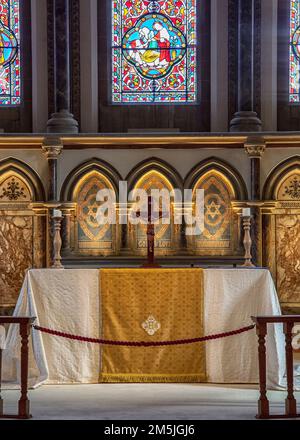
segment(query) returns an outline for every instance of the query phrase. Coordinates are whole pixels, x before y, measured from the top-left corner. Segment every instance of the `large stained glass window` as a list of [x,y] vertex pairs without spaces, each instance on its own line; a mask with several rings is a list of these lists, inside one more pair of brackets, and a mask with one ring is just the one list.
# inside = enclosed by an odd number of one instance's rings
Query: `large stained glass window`
[[292,0],[290,8],[290,63],[289,86],[289,99],[291,103],[300,103],[300,0]]
[[20,54],[19,50],[20,36],[19,5],[19,0],[0,0],[0,106],[17,105],[21,103],[20,88]]
[[112,99],[113,103],[184,103],[195,102],[197,98],[196,59],[196,0],[112,0],[113,31],[112,42],[112,72],[113,76]]

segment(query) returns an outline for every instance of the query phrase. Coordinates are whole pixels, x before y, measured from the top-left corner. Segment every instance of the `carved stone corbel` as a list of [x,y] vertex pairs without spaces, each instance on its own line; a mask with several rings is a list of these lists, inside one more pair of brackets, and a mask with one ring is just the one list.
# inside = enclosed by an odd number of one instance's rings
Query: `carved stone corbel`
[[265,153],[266,147],[265,143],[256,143],[248,142],[244,144],[245,150],[250,159],[256,158],[261,159]]

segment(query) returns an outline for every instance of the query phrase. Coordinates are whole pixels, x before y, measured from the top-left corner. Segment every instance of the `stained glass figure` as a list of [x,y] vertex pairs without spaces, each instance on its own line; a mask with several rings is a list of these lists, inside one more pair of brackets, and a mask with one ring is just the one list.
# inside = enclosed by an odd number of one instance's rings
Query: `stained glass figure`
[[292,0],[290,10],[290,55],[289,78],[289,99],[291,103],[300,103],[300,0]]
[[112,99],[113,103],[188,103],[197,101],[196,54],[196,0],[112,0],[113,25],[112,48],[112,70],[113,76]]
[[17,105],[21,104],[20,79],[20,29],[19,6],[19,0],[0,0],[0,106]]

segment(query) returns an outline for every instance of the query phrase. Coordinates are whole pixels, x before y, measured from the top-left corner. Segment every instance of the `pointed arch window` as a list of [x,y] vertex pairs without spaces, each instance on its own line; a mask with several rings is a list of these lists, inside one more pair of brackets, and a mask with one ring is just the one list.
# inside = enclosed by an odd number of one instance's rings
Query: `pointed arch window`
[[197,101],[197,40],[196,31],[197,23],[196,0],[112,0],[112,102],[116,104],[129,103],[149,104],[176,103],[192,103]]
[[21,102],[20,55],[20,0],[0,0],[0,107],[19,105]]

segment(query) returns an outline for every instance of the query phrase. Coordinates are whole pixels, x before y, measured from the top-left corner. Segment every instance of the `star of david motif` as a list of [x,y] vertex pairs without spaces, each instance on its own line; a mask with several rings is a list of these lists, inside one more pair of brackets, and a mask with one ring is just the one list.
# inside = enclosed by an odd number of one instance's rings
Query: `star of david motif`
[[96,218],[98,209],[100,204],[96,199],[97,192],[101,189],[105,187],[98,177],[94,177],[87,182],[86,182],[79,192],[78,201],[78,221],[79,225],[84,233],[90,240],[94,241],[98,241],[102,240],[107,232],[111,227],[108,223],[104,225],[99,225]]
[[142,327],[146,332],[149,336],[154,336],[157,331],[161,328],[161,325],[151,314],[146,321],[142,323]]
[[221,206],[222,205],[216,204],[213,200],[210,204],[206,205],[207,213],[207,215],[210,215],[213,220],[218,216],[222,215],[221,214],[220,210]]
[[91,217],[94,220],[96,220],[96,216],[99,205],[96,201],[94,203],[88,206],[88,209],[87,216]]

